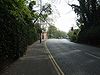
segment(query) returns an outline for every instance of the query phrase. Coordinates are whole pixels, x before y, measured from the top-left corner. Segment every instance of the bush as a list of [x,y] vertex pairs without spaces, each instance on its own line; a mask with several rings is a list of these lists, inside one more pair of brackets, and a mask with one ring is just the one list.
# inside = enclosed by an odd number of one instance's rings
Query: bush
[[70,30],[67,35],[68,35],[69,39],[74,42],[76,42],[78,39],[78,34],[80,30],[78,29],[73,29],[75,30]]
[[4,60],[10,59],[12,60],[17,58],[23,55],[25,52],[27,48],[27,45],[31,44],[38,39],[37,36],[38,38],[37,27],[36,29],[32,23],[32,17],[35,17],[33,16],[32,16],[31,12],[25,4],[25,1],[23,0],[3,0],[1,1],[0,2],[0,41],[1,39],[0,46],[0,60],[2,61],[6,61]]

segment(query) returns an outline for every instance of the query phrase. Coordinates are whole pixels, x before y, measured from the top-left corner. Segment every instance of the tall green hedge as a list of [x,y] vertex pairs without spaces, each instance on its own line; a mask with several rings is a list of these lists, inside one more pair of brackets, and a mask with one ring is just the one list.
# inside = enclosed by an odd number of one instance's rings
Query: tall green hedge
[[33,17],[34,19],[34,15],[32,14],[35,14],[31,12],[25,4],[25,0],[0,0],[0,41],[1,39],[0,44],[0,61],[5,61],[7,59],[14,59],[18,58],[18,57],[23,55],[27,48],[27,45],[31,44],[38,39],[38,32],[36,26],[35,28],[33,23],[32,22]]

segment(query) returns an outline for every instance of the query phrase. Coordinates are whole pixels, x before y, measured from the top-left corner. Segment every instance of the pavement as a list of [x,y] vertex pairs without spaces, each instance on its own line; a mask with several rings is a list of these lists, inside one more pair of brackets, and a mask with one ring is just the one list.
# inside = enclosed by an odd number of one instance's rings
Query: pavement
[[20,58],[12,64],[10,66],[6,67],[6,68],[2,74],[0,74],[1,75],[57,75],[57,73],[51,61],[50,60],[49,55],[48,57],[49,54],[46,50],[44,44],[44,43],[43,41],[40,45],[39,41],[38,41],[33,44],[29,46],[28,46],[26,54],[22,57]]

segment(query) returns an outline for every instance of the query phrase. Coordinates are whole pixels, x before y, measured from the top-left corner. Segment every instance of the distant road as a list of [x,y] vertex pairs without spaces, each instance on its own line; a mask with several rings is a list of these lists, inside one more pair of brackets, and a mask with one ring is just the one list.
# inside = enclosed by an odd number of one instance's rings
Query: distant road
[[58,64],[61,69],[64,73],[66,75],[100,75],[100,48],[98,48],[86,45],[73,43],[65,39],[51,39],[47,40],[47,43],[46,43],[49,50]]

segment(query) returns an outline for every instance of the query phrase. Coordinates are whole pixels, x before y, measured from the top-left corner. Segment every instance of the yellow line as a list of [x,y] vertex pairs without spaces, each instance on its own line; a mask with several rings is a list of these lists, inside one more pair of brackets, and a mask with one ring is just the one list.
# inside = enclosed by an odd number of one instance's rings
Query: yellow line
[[45,47],[49,54],[50,55],[48,55],[50,60],[53,65],[53,66],[55,69],[58,75],[64,75],[63,71],[61,69],[53,57],[48,48],[46,44],[46,41],[45,43]]

